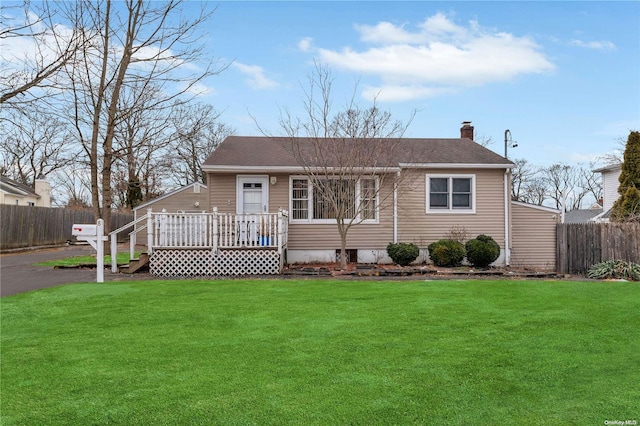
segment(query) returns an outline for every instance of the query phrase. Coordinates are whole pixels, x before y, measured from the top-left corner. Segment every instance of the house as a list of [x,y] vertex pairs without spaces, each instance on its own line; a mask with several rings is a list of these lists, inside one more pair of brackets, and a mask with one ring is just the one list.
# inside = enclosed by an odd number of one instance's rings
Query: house
[[157,212],[164,211],[173,213],[182,212],[190,213],[207,211],[209,208],[209,193],[206,185],[196,182],[189,185],[182,187],[163,195],[141,204],[133,208],[134,216],[134,220],[146,213],[147,209],[151,208],[152,210]]
[[587,209],[578,209],[569,211],[565,213],[564,218],[564,223],[570,224],[579,223],[587,223],[592,221],[603,214],[603,208],[599,207],[592,206],[594,207]]
[[29,206],[47,207],[51,207],[51,188],[50,183],[43,178],[39,178],[35,180],[35,187],[17,182],[4,176],[0,176],[0,204],[5,204]]
[[[555,226],[559,219],[559,211],[511,202],[510,191],[512,162],[473,141],[473,125],[464,121],[459,138],[402,138],[391,167],[379,168],[379,173],[392,174],[396,180],[386,179],[381,188],[376,177],[347,184],[354,188],[350,203],[366,202],[373,206],[367,216],[350,230],[347,237],[347,249],[351,259],[360,262],[387,262],[386,247],[389,242],[412,242],[424,249],[429,243],[444,238],[454,228],[463,226],[471,238],[481,234],[490,235],[500,245],[501,254],[495,265],[510,265],[512,246],[520,249],[519,265],[551,269],[555,268]],[[257,215],[288,211],[285,254],[287,263],[306,262],[334,262],[341,244],[336,224],[324,211],[317,195],[289,146],[292,138],[231,136],[226,138],[202,165],[208,179],[209,207],[224,215]],[[365,199],[366,187],[375,188],[376,199]],[[540,251],[540,256],[528,264],[526,252]],[[310,139],[300,138],[295,141],[303,149],[310,144]],[[532,219],[539,219],[537,230],[526,224]],[[376,164],[362,164],[375,172]],[[532,235],[544,238],[531,239]]]
[[202,213],[208,211],[209,201],[209,193],[206,185],[197,182],[188,185],[172,191],[141,204],[133,208],[134,218],[134,227],[135,231],[132,235],[132,246],[136,246],[136,239],[141,239],[145,242],[148,238],[148,233],[143,231],[147,223],[139,223],[138,219],[145,216],[149,209],[156,212],[175,213]]
[[622,169],[622,163],[614,163],[592,171],[598,173],[602,174],[603,191],[602,212],[598,215],[593,217],[590,221],[597,222],[608,222],[611,209],[612,209],[613,205],[620,195],[618,192],[619,183],[619,179]]

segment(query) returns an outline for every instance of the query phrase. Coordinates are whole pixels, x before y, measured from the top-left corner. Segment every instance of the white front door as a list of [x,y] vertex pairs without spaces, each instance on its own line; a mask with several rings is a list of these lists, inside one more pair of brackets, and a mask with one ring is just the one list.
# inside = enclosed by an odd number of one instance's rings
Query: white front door
[[238,176],[237,181],[237,214],[249,214],[268,213],[268,186],[269,180],[268,176]]

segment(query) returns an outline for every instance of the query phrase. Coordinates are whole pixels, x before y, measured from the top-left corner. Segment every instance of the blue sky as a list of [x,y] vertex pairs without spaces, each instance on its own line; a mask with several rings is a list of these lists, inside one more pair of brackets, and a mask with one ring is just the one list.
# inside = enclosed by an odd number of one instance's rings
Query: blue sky
[[[218,4],[206,34],[209,54],[233,62],[225,72],[206,81],[209,92],[200,99],[223,111],[221,119],[235,128],[240,135],[260,135],[252,116],[272,134],[277,134],[280,107],[302,116],[303,88],[316,60],[329,65],[335,79],[334,104],[341,105],[350,97],[357,83],[357,101],[366,106],[377,93],[379,106],[404,121],[415,108],[418,112],[406,135],[412,137],[459,137],[460,122],[472,120],[477,135],[494,140],[489,149],[504,154],[504,132],[508,128],[519,146],[508,153],[511,158],[525,158],[535,165],[545,166],[557,162],[572,163],[588,161],[619,147],[630,131],[640,129],[640,2],[376,2],[223,2]],[[194,1],[187,7],[200,8]]]

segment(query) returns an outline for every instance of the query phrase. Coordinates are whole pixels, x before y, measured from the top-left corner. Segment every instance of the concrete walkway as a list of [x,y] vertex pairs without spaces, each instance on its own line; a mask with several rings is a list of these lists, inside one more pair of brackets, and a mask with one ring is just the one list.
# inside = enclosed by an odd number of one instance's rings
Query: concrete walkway
[[[92,247],[88,246],[68,246],[57,248],[34,250],[0,255],[0,297],[69,283],[96,282],[96,269],[55,269],[51,267],[33,266],[34,263],[76,256],[89,255],[95,255],[95,251]],[[104,277],[105,281],[113,281],[126,279],[149,279],[149,274],[136,274],[135,278],[130,275],[114,274],[105,268]]]

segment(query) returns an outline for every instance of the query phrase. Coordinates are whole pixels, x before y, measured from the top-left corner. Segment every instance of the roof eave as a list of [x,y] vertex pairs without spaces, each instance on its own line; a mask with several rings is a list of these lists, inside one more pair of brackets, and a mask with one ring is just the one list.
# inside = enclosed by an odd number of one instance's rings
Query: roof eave
[[[304,173],[308,170],[324,170],[326,169],[324,167],[312,168],[307,168],[300,166],[250,166],[210,165],[203,165],[202,167],[203,171],[211,173],[251,173],[262,172],[285,173]],[[368,167],[356,168],[354,167],[350,169],[366,172],[393,173],[401,170],[401,167]],[[334,170],[339,170],[342,168],[336,167],[328,167],[326,170],[333,171]]]
[[516,166],[513,164],[500,164],[478,163],[399,163],[400,168],[461,168],[468,169],[472,168],[477,169],[511,169]]

